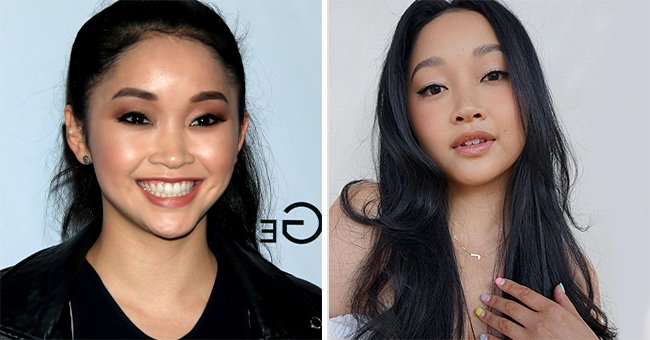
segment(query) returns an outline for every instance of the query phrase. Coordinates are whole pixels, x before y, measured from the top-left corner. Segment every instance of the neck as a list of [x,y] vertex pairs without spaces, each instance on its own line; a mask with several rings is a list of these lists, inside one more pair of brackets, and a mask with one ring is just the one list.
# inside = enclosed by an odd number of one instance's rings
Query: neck
[[498,240],[500,230],[503,223],[503,209],[506,186],[505,180],[498,180],[482,186],[464,186],[451,183],[449,187],[450,191],[449,222],[451,232],[464,239],[470,235],[480,243],[481,239],[487,242],[494,242]]
[[100,236],[87,254],[87,259],[98,273],[104,282],[127,288],[131,293],[141,296],[166,296],[172,298],[176,296],[182,296],[184,292],[201,282],[209,283],[213,281],[216,274],[217,263],[215,258],[208,246],[206,232],[206,221],[204,217],[190,234],[178,239],[170,240],[160,238],[138,227],[125,225],[104,220]]

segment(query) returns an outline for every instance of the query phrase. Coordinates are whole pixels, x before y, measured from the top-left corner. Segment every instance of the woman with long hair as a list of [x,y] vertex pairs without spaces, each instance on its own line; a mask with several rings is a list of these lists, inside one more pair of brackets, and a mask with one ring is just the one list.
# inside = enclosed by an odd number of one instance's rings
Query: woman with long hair
[[117,1],[88,20],[78,32],[70,54],[64,115],[62,159],[51,188],[53,197],[66,208],[61,231],[64,243],[44,250],[0,272],[0,338],[261,338],[281,337],[320,338],[320,289],[275,267],[260,255],[257,232],[258,216],[262,202],[261,187],[266,179],[259,174],[247,131],[252,119],[247,111],[245,72],[237,41],[228,26],[214,10],[199,1]]
[[496,1],[459,0],[455,1],[423,0],[414,2],[402,16],[395,31],[380,78],[376,109],[378,136],[377,182],[358,181],[348,184],[330,209],[330,333],[334,336],[381,339],[386,338],[613,338],[617,334],[600,307],[598,284],[594,270],[570,230],[577,226],[571,212],[569,199],[571,154],[557,121],[535,49],[521,22],[507,9]]

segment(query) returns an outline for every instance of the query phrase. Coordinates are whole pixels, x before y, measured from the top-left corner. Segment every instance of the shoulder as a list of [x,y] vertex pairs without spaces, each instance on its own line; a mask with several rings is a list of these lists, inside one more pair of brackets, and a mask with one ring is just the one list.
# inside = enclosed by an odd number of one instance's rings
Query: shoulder
[[322,290],[314,284],[306,280],[297,277],[279,268],[264,258],[260,257],[258,263],[267,279],[264,283],[274,289],[268,294],[279,295],[283,295],[284,301],[290,301],[294,300],[308,310],[321,311],[322,295]]
[[[66,305],[71,289],[72,282],[88,248],[92,245],[98,233],[97,227],[86,227],[72,238],[58,245],[40,251],[23,260],[14,266],[3,270],[0,274],[0,311],[0,328],[4,333],[8,330],[16,334],[32,334],[26,337],[51,337],[62,329],[59,322],[61,318],[65,317],[62,312]],[[58,337],[65,337],[61,333]]]
[[[321,316],[322,296],[321,289],[316,285],[285,272],[266,260],[260,257],[256,264],[257,268],[249,268],[248,272],[240,277],[245,281],[243,286],[248,286],[247,293],[251,307],[251,313],[255,315],[257,323],[264,338],[319,338],[322,320]],[[253,279],[256,274],[261,275]]]
[[243,248],[232,239],[225,237],[221,237],[220,244],[213,250],[219,255],[217,259],[224,258],[230,264],[242,280],[251,280],[246,283],[272,286],[277,285],[288,285],[287,289],[283,289],[278,293],[294,294],[299,293],[313,296],[317,296],[320,304],[321,289],[315,285],[307,281],[292,275],[282,270],[257,252]]
[[296,277],[280,269],[258,253],[242,248],[232,239],[220,234],[217,245],[212,249],[217,255],[218,261],[225,260],[230,264],[241,286],[250,309],[251,316],[260,332],[259,336],[265,338],[309,338],[320,337],[322,296],[321,289],[317,286],[307,281]]
[[15,265],[4,269],[0,272],[0,281],[2,284],[0,288],[3,294],[3,299],[11,291],[23,291],[28,287],[35,285],[48,278],[57,272],[62,272],[63,270],[60,265],[66,261],[70,246],[71,240],[39,251],[22,260]]
[[12,288],[14,286],[9,284],[37,281],[44,279],[50,280],[58,276],[68,275],[76,270],[83,260],[88,250],[97,238],[101,229],[101,224],[97,223],[91,223],[76,233],[72,238],[68,239],[61,243],[39,251],[26,258],[15,265],[0,271],[0,278],[3,284],[1,288],[4,290]]
[[0,329],[5,332],[31,337],[42,337],[50,332],[49,324],[53,324],[58,318],[67,298],[65,269],[60,266],[63,260],[61,250],[66,246],[62,244],[42,250],[32,255],[13,266],[0,271],[0,308],[3,312],[0,316]]
[[351,209],[361,215],[371,218],[376,217],[378,208],[379,196],[378,185],[373,182],[356,182],[345,187],[343,197],[337,198],[330,208],[329,215],[329,303],[330,317],[351,313],[351,301],[356,284],[354,279],[357,271],[372,249],[378,234],[375,227],[354,221],[344,210],[342,204],[348,204]]
[[345,186],[342,191],[342,195],[338,197],[336,201],[330,208],[330,214],[335,214],[340,217],[347,216],[342,209],[342,204],[346,204],[356,212],[362,215],[372,218],[376,217],[378,211],[379,197],[379,188],[378,183],[370,181],[354,181]]
[[379,205],[379,194],[378,185],[373,182],[364,181],[349,183],[343,190],[342,195],[338,197],[330,207],[329,212],[329,227],[330,237],[335,236],[351,236],[358,235],[362,240],[374,233],[374,228],[370,226],[356,221],[347,214],[344,207],[346,207],[361,216],[372,219],[377,216]]
[[600,289],[599,282],[596,270],[591,260],[585,255],[584,257],[587,267],[587,271],[589,275],[589,281],[588,283],[586,277],[582,274],[581,267],[574,263],[573,265],[573,269],[575,281],[578,286],[586,296],[589,296],[589,282],[591,285],[591,289],[593,293],[593,300],[594,304],[600,308],[601,306]]

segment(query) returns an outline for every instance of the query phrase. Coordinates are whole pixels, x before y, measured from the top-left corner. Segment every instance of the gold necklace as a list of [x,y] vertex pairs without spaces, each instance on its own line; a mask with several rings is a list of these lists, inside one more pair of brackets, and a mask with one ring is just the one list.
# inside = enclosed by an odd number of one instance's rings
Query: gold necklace
[[472,257],[475,257],[477,261],[481,260],[482,258],[486,257],[491,254],[498,250],[498,246],[487,254],[481,255],[479,253],[475,253],[470,251],[463,245],[462,241],[459,240],[453,232],[451,232],[451,233],[453,237],[458,243],[462,249]]
[[[475,257],[477,261],[478,261],[485,257],[492,254],[498,250],[499,246],[496,247],[491,251],[486,254],[482,255],[469,251],[463,244],[463,242],[458,239],[454,232],[450,230],[452,237],[456,240],[458,244],[466,253],[472,257]],[[477,339],[475,329],[474,329],[470,311],[468,306],[466,300],[464,302],[464,307],[467,317],[467,321],[470,325],[470,330],[472,334],[472,339]],[[488,325],[486,333],[490,334],[490,328]],[[488,309],[490,311],[493,309],[489,306]]]

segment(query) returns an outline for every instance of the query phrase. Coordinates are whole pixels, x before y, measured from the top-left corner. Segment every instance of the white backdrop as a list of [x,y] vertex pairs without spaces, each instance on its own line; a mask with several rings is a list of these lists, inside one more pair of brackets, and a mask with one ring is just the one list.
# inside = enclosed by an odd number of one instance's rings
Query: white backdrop
[[[304,220],[304,226],[288,226],[288,236],[305,240],[317,232],[318,219],[315,213],[304,207],[297,207],[288,213],[282,211],[293,202],[307,202],[322,212],[321,189],[321,2],[317,0],[253,1],[210,1],[218,7],[236,36],[243,38],[243,50],[247,79],[249,110],[258,130],[265,138],[264,152],[273,187],[272,207],[262,218],[268,221],[261,228],[270,229],[274,220],[277,226],[277,243],[267,243],[274,262],[287,271],[321,286],[321,236],[306,244],[290,242],[282,233],[282,220]],[[46,215],[48,185],[59,151],[59,131],[63,113],[67,62],[73,40],[82,24],[111,1],[65,0],[0,0],[0,169],[0,268],[6,267],[40,249],[59,242],[58,226],[51,215]],[[272,232],[264,232],[262,238],[272,239]]]
[[[581,171],[574,193],[574,210],[581,224],[591,224],[592,228],[579,236],[596,268],[600,279],[604,307],[620,330],[620,339],[650,338],[650,228],[650,146],[648,135],[650,128],[650,1],[522,1],[506,0],[506,4],[524,23],[537,49],[556,105],[558,116],[576,152]],[[371,132],[376,91],[382,62],[397,21],[411,1],[403,0],[330,0],[328,23],[328,205],[336,198],[344,184],[354,179],[373,177]]]

